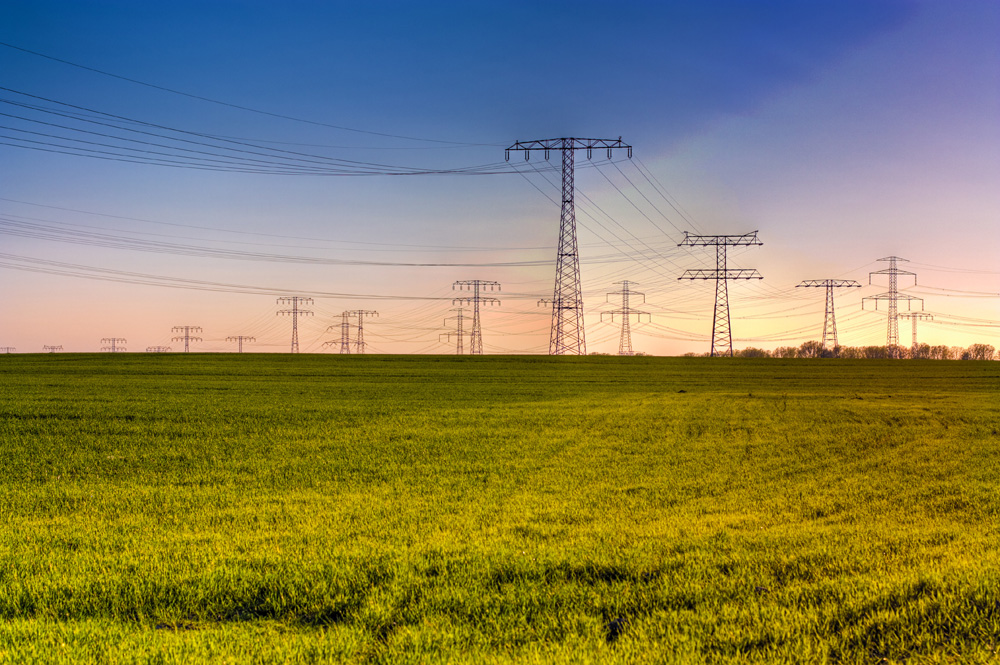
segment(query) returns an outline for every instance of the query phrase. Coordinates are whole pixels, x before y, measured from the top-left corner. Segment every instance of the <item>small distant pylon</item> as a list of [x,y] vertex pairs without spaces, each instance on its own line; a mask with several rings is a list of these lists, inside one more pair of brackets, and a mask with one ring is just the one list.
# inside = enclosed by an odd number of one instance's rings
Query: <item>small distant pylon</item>
[[237,335],[233,336],[228,336],[226,342],[237,342],[238,353],[243,353],[243,343],[252,343],[256,341],[255,337],[251,336],[243,335]]
[[127,339],[112,337],[110,338],[102,338],[101,343],[107,345],[102,347],[101,351],[113,353],[126,351],[127,349],[120,345],[127,343]]
[[481,290],[500,290],[500,285],[497,281],[477,280],[470,280],[456,281],[453,285],[453,289],[463,290],[467,288],[473,293],[469,296],[454,298],[452,304],[467,303],[473,305],[473,318],[470,343],[470,355],[483,355],[482,332],[480,314],[480,304],[501,304],[497,298],[481,296]]
[[54,353],[63,351],[63,345],[43,345],[43,351],[50,353]]
[[173,337],[172,341],[184,341],[184,353],[189,353],[190,342],[199,342],[203,339],[193,334],[202,332],[202,328],[199,326],[175,326],[171,329],[173,333],[178,333],[178,336]]
[[340,354],[350,354],[350,317],[354,315],[354,313],[350,311],[344,311],[342,314],[342,321],[340,325],[341,336],[340,341]]
[[167,346],[149,346],[145,348],[147,353],[166,353],[171,351],[171,347]]
[[460,307],[450,310],[458,314],[453,317],[444,318],[444,325],[447,326],[449,321],[453,320],[456,321],[456,328],[455,332],[447,332],[439,334],[439,342],[443,336],[450,343],[452,335],[456,336],[456,355],[464,355],[464,339],[465,335],[464,328],[464,308]]
[[901,318],[910,319],[912,324],[912,342],[911,349],[916,349],[918,344],[917,329],[918,320],[932,320],[935,318],[931,314],[924,312],[905,312],[898,315]]
[[860,288],[860,284],[854,280],[830,279],[822,280],[805,280],[796,287],[823,287],[826,291],[826,307],[822,343],[822,347],[826,349],[835,349],[839,346],[836,327],[834,303],[834,288],[853,287]]
[[686,232],[684,239],[678,246],[714,246],[716,250],[717,266],[715,270],[707,269],[686,270],[678,280],[716,280],[716,294],[713,321],[713,331],[710,356],[724,355],[733,356],[727,282],[733,280],[763,279],[756,269],[727,269],[727,247],[744,246],[758,246],[763,244],[757,238],[758,230],[740,235],[692,235]]
[[907,309],[911,309],[911,302],[919,299],[923,310],[923,299],[905,294],[900,294],[898,290],[898,275],[905,275],[914,276],[914,286],[917,282],[915,273],[898,269],[897,262],[907,262],[909,260],[894,256],[877,259],[882,262],[888,262],[891,267],[878,271],[869,272],[869,285],[874,274],[887,274],[889,278],[889,291],[887,292],[863,298],[862,303],[863,309],[865,301],[874,300],[877,311],[879,301],[888,301],[888,309],[887,350],[890,358],[897,358],[901,357],[898,336],[898,300],[907,300]]
[[4,347],[0,347],[0,353],[7,354],[13,353],[16,352],[16,348],[11,346],[6,346]]
[[292,315],[292,324],[291,353],[299,353],[299,345],[297,320],[300,315],[306,316],[314,314],[311,310],[302,309],[299,305],[309,305],[313,304],[313,299],[309,297],[295,296],[278,298],[276,303],[280,305],[292,305],[291,309],[283,309],[276,312],[277,315]]
[[[357,330],[355,342],[355,352],[359,354],[365,354],[366,344],[364,337],[364,327],[363,322],[365,317],[379,316],[379,312],[372,310],[362,310],[354,310],[344,313],[345,315],[356,316],[358,320]],[[343,349],[344,340],[342,337],[342,353],[344,352]]]
[[637,310],[631,307],[631,298],[635,296],[641,297],[644,304],[645,293],[631,291],[630,286],[636,283],[626,280],[614,283],[622,286],[621,290],[608,293],[606,297],[615,296],[621,296],[621,309],[601,312],[601,321],[605,315],[609,315],[613,323],[614,315],[618,314],[621,318],[622,324],[618,355],[623,356],[630,356],[634,355],[632,346],[630,329],[631,315],[637,315],[637,322],[641,322],[643,316],[651,317],[648,312]]

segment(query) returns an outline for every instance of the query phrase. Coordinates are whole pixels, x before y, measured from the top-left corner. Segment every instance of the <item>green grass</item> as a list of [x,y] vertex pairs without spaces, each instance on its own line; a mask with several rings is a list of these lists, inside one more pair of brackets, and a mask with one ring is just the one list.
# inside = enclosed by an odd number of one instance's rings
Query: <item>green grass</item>
[[1000,634],[1000,363],[632,358],[125,355],[0,355],[0,661],[199,662],[835,662],[997,662]]

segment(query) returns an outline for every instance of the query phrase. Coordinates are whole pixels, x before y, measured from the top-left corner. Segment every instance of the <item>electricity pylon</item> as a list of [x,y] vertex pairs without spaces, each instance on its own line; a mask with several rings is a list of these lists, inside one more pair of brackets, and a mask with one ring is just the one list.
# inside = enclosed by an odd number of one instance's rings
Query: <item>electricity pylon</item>
[[[349,312],[345,312],[345,322],[347,315],[352,316],[357,316],[358,320],[357,333],[355,341],[355,352],[361,354],[365,354],[366,343],[364,339],[364,332],[363,321],[366,316],[379,316],[379,312],[371,310],[353,310]],[[342,338],[342,353],[344,352],[343,349],[344,338]]]
[[228,336],[226,342],[237,342],[238,349],[238,353],[243,353],[243,346],[244,342],[249,342],[247,343],[256,342],[255,337],[251,336],[239,335],[233,336]]
[[146,348],[146,353],[165,353],[170,351],[172,347],[164,346],[150,346]]
[[824,287],[826,291],[826,306],[822,342],[822,347],[826,349],[834,349],[839,346],[836,328],[834,304],[834,288],[851,287],[860,288],[860,284],[854,280],[830,279],[822,280],[805,280],[796,287]]
[[111,338],[102,338],[101,343],[107,345],[101,348],[101,352],[109,352],[113,353],[126,351],[127,349],[119,345],[127,343],[127,339],[113,337]]
[[0,347],[0,353],[8,354],[12,353],[16,351],[16,348],[11,346],[7,346],[3,347]]
[[677,246],[715,246],[717,265],[715,269],[702,269],[686,270],[678,280],[716,280],[716,294],[713,319],[713,330],[710,356],[723,355],[733,356],[732,348],[731,325],[728,298],[728,280],[740,280],[763,279],[756,269],[727,269],[727,247],[746,246],[758,246],[763,245],[757,237],[758,230],[740,235],[693,235],[685,232],[684,240]]
[[443,336],[447,341],[451,342],[451,336],[455,335],[457,339],[456,348],[456,355],[464,355],[464,339],[465,335],[464,328],[464,308],[460,307],[450,310],[458,313],[453,317],[444,318],[444,325],[447,326],[449,321],[456,320],[456,332],[447,332],[439,334],[439,342]]
[[355,313],[350,311],[344,311],[342,314],[342,321],[340,325],[341,336],[340,343],[340,354],[350,354],[350,317],[355,315]]
[[203,339],[192,334],[202,332],[202,328],[199,326],[176,326],[171,329],[173,333],[180,333],[179,335],[172,338],[172,341],[184,341],[184,352],[188,354],[191,341],[199,342]]
[[295,296],[289,297],[280,297],[275,302],[280,305],[292,305],[291,309],[278,310],[275,315],[292,315],[292,323],[291,353],[299,353],[298,331],[297,320],[299,315],[307,316],[314,313],[310,310],[301,309],[299,305],[309,305],[313,304],[313,299],[308,297]]
[[925,312],[906,312],[899,314],[899,318],[910,319],[912,324],[912,349],[916,349],[917,345],[917,325],[919,320],[933,320],[933,315]]
[[43,351],[50,353],[60,352],[64,349],[62,345],[43,345]]
[[550,355],[574,354],[586,355],[582,289],[576,228],[574,195],[575,191],[574,156],[576,150],[586,150],[588,160],[593,149],[606,149],[610,160],[614,149],[627,149],[628,157],[632,157],[632,146],[623,143],[620,136],[617,140],[605,139],[562,138],[517,142],[505,150],[508,161],[511,149],[524,151],[526,162],[529,158],[531,150],[543,150],[545,159],[549,158],[549,150],[560,150],[562,154],[562,198],[559,239],[556,261],[556,271],[554,291],[552,301],[552,319],[549,350]]
[[898,300],[907,300],[907,309],[911,309],[912,300],[919,300],[923,310],[923,299],[905,294],[900,294],[898,290],[898,275],[908,275],[914,277],[914,286],[917,282],[915,273],[898,269],[897,262],[908,262],[908,260],[894,256],[878,259],[878,261],[889,262],[890,267],[879,271],[869,272],[869,283],[871,286],[873,274],[889,274],[889,291],[887,292],[863,298],[862,303],[863,309],[865,301],[874,300],[876,311],[878,307],[878,302],[883,300],[888,301],[887,351],[890,358],[900,358],[898,334]]
[[630,306],[632,296],[641,296],[643,304],[645,293],[631,291],[630,286],[635,282],[624,281],[614,283],[622,285],[621,290],[607,294],[606,299],[613,295],[621,297],[622,304],[620,309],[601,312],[601,321],[605,315],[609,315],[613,323],[615,313],[621,316],[622,324],[618,355],[625,356],[634,356],[631,340],[630,327],[631,315],[637,315],[637,322],[641,322],[642,315],[650,317],[648,312],[636,310]]
[[456,287],[460,290],[468,289],[473,292],[471,296],[454,298],[452,304],[465,303],[473,305],[473,316],[472,329],[470,335],[470,355],[483,355],[483,350],[481,325],[480,316],[480,303],[492,305],[501,303],[497,298],[481,296],[481,290],[501,290],[498,281],[472,280],[456,281],[453,285],[453,291]]

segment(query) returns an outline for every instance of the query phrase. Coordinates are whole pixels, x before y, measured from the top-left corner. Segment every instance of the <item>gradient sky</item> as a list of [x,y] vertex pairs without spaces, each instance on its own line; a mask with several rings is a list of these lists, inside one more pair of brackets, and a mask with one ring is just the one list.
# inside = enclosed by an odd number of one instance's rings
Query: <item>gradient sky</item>
[[[99,351],[102,337],[126,338],[129,352],[170,345],[172,326],[197,325],[204,329],[197,351],[232,351],[227,335],[254,335],[249,351],[283,351],[289,347],[290,320],[276,315],[278,291],[315,296],[314,316],[300,321],[301,350],[322,352],[345,308],[378,310],[364,329],[370,352],[453,352],[443,341],[455,280],[497,280],[501,304],[482,312],[485,351],[546,353],[550,313],[535,302],[551,295],[559,220],[558,157],[504,160],[504,148],[515,141],[570,136],[618,138],[634,146],[633,160],[578,157],[576,199],[589,351],[617,352],[618,326],[600,319],[616,281],[631,280],[645,295],[652,322],[633,325],[634,350],[666,355],[709,350],[714,283],[677,281],[684,269],[715,266],[708,251],[676,247],[684,231],[717,234],[759,230],[763,246],[732,251],[730,266],[760,269],[764,281],[730,283],[734,346],[772,348],[822,337],[823,291],[795,287],[802,279],[856,279],[864,286],[836,292],[840,342],[847,345],[885,344],[886,317],[860,300],[888,289],[884,276],[867,285],[882,256],[900,255],[918,278],[899,280],[936,319],[920,324],[920,341],[937,345],[1000,344],[1000,5],[994,1],[702,2],[63,2],[6,0],[0,8],[0,187],[0,345],[31,353],[56,343],[68,351]],[[165,127],[313,155],[424,170],[465,170],[489,164],[491,175],[350,176],[222,172],[131,163],[54,152],[55,136],[104,141],[73,132],[96,112]],[[209,282],[234,286],[215,291],[156,287],[138,273],[175,286]],[[95,246],[92,233],[101,233],[119,247]],[[186,246],[185,254],[163,253],[163,243]],[[909,345],[910,324],[900,321],[900,342]],[[335,265],[342,262],[463,265]],[[254,257],[220,258],[219,253],[252,252]]]

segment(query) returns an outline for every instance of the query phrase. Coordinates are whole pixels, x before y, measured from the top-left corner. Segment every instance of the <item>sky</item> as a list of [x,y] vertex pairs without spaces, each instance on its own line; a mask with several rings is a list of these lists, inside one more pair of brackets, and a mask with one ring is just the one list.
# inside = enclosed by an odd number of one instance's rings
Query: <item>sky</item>
[[[363,310],[368,353],[455,353],[455,321],[459,280],[498,281],[480,315],[485,353],[547,353],[552,311],[538,300],[552,297],[560,214],[560,155],[504,153],[516,141],[569,137],[620,139],[634,150],[576,155],[576,211],[588,352],[617,353],[620,340],[621,281],[631,282],[632,298],[632,350],[663,356],[710,350],[715,282],[679,280],[686,269],[715,268],[714,252],[680,245],[685,235],[758,233],[762,246],[730,248],[727,266],[758,269],[763,280],[729,282],[733,348],[793,346],[823,337],[824,290],[796,287],[805,279],[857,280],[861,286],[835,291],[839,342],[851,346],[886,344],[886,301],[862,300],[888,291],[885,257],[901,256],[899,288],[934,319],[919,321],[918,341],[953,346],[1000,343],[1000,5],[992,0],[609,2],[270,2],[201,0],[164,3],[3,0],[0,11],[0,347],[35,353],[54,345],[69,353],[99,351],[114,337],[130,352],[160,347],[182,350],[174,326],[201,326],[193,351],[236,351],[236,335],[252,336],[244,351],[290,351],[292,323],[278,297],[312,297],[298,323],[301,352],[338,353],[343,311]],[[911,324],[899,321],[900,344],[910,345]]]

